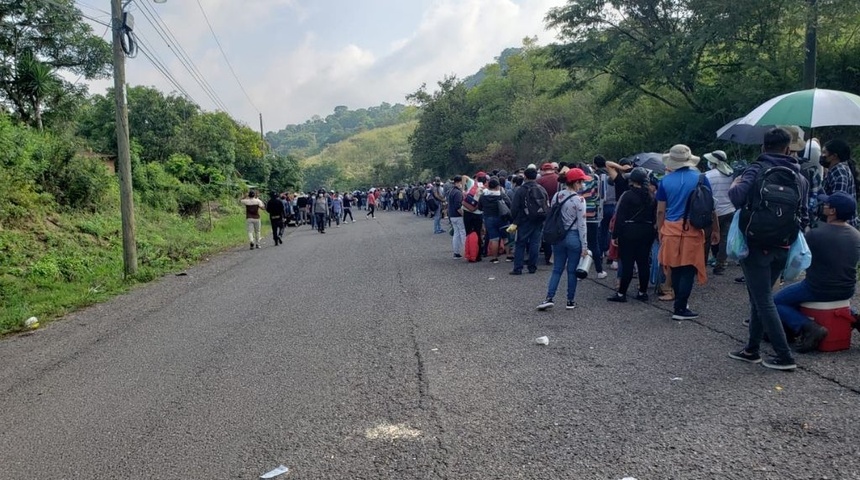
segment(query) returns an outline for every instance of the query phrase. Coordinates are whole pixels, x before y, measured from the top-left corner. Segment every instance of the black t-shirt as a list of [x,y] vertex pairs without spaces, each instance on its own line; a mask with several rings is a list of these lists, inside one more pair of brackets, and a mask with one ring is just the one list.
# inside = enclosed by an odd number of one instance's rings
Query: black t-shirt
[[819,301],[833,301],[849,299],[854,295],[856,282],[857,266],[860,261],[860,232],[850,226],[823,224],[805,234],[812,256],[812,262],[806,273],[806,279],[812,291]]

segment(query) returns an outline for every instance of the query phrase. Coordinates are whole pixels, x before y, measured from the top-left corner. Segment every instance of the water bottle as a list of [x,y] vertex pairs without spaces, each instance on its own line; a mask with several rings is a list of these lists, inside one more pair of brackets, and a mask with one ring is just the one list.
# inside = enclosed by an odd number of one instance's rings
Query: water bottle
[[593,263],[592,251],[588,249],[586,257],[581,257],[575,273],[578,279],[586,279],[591,268]]

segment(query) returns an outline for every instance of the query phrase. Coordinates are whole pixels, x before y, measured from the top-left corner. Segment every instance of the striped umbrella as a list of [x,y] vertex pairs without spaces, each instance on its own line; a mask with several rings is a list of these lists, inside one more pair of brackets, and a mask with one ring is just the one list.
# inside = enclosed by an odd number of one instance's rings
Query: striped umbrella
[[814,128],[827,126],[848,125],[860,125],[860,96],[846,92],[833,90],[819,89],[811,89],[784,94],[767,101],[736,122],[739,125],[765,126],[770,125],[795,125]]

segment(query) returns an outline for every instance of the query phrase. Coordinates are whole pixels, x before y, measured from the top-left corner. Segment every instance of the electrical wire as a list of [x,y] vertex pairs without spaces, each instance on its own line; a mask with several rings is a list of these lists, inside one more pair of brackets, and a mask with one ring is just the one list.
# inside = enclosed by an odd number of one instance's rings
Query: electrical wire
[[216,34],[200,1],[200,0],[196,1],[213,37],[223,57],[233,76],[249,103],[258,113],[261,111],[257,108],[240,81],[223,48]]
[[175,77],[167,66],[163,62],[149,45],[145,38],[139,35],[138,34],[139,47],[140,51],[144,56],[177,90],[179,92],[188,100],[197,105],[199,104],[187,91]]
[[233,116],[219,96],[196,66],[170,29],[163,21],[157,11],[153,9],[145,2],[137,2],[144,17],[154,29],[155,33],[164,41],[167,46],[174,54],[182,65],[213,103],[217,108]]

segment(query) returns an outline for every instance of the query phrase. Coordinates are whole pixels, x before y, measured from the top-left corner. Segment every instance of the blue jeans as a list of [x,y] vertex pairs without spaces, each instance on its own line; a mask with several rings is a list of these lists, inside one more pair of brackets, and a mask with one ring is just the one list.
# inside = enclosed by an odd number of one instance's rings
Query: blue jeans
[[527,266],[529,271],[534,271],[536,268],[542,233],[542,222],[539,223],[528,220],[524,224],[518,225],[514,261],[513,271],[518,272],[522,272],[526,250],[528,250]]
[[434,212],[434,233],[443,233],[444,231],[441,226],[441,219],[442,215],[441,214],[442,206],[441,202],[437,202],[437,206]]
[[675,295],[674,306],[675,313],[681,312],[687,309],[688,302],[692,292],[693,284],[697,274],[697,269],[691,265],[677,267],[671,267],[672,286]]
[[800,333],[803,326],[811,322],[811,320],[798,310],[801,303],[817,301],[807,281],[803,281],[790,285],[780,290],[774,297],[774,302],[782,324],[788,328],[796,334]]
[[507,233],[501,228],[504,223],[502,218],[497,216],[492,216],[484,215],[484,224],[487,234],[488,240],[499,240],[502,236],[506,237]]
[[562,273],[566,268],[567,272],[567,300],[571,301],[575,299],[577,283],[577,278],[575,274],[576,268],[582,253],[582,246],[577,229],[572,229],[567,234],[563,241],[552,246],[554,261],[552,272],[549,281],[547,291],[547,298],[553,298],[558,288]]
[[768,335],[770,342],[776,354],[780,359],[794,361],[792,357],[774,300],[772,289],[774,284],[779,278],[785,266],[788,254],[788,249],[776,248],[766,252],[759,248],[750,247],[748,257],[740,261],[744,275],[750,303],[750,311],[749,339],[745,350],[749,353],[759,353],[761,341],[764,333]]

